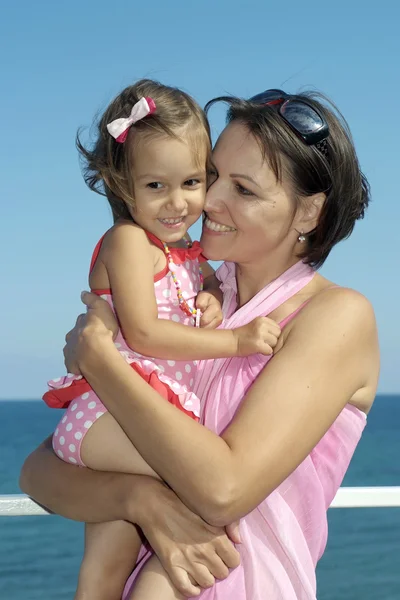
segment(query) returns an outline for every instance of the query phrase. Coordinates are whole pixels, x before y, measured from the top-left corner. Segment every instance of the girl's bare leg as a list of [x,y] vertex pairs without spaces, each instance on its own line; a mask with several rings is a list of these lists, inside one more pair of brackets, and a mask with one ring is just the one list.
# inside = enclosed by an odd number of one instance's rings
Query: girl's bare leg
[[[120,600],[126,582],[136,563],[141,544],[139,533],[133,524],[122,521],[86,525],[85,534],[85,552],[79,575],[78,584],[75,600]],[[90,428],[82,441],[81,452],[82,460],[87,467],[97,470],[149,475],[158,478],[156,474],[147,464],[139,454],[116,421],[109,413],[104,413]],[[173,599],[181,596],[169,596]]]
[[126,435],[120,426],[110,413],[105,413],[96,421],[92,425],[83,438],[80,452],[83,463],[89,468],[100,471],[121,472],[134,474],[151,476],[160,479],[153,469],[147,464]]
[[136,527],[132,524],[125,521],[113,521],[113,522],[94,524],[85,524],[85,550],[84,557],[79,574],[78,583],[75,600],[120,600],[122,595],[125,584],[136,563],[141,544],[141,540]]
[[183,600],[184,596],[177,591],[161,564],[157,557],[154,554],[148,561],[141,571],[129,600]]

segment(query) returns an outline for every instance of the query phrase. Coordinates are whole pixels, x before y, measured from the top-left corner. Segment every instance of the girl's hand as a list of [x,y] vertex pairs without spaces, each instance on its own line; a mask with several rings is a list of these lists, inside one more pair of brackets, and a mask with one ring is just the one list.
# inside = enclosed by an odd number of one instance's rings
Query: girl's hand
[[114,339],[119,329],[116,318],[112,310],[107,301],[92,293],[88,292],[83,292],[81,296],[82,302],[87,306],[87,312],[78,316],[74,328],[68,332],[65,338],[66,344],[63,349],[65,366],[68,372],[77,375],[81,374],[79,364],[82,359],[90,348],[90,344],[96,339],[103,338]]
[[259,353],[265,355],[272,355],[281,333],[281,329],[277,323],[271,319],[266,317],[257,317],[252,322],[233,330],[237,341],[237,356],[248,356],[252,354]]
[[196,308],[200,309],[201,313],[201,319],[200,324],[202,328],[216,329],[222,322],[223,316],[220,302],[213,294],[206,291],[202,291],[197,295],[196,302]]
[[[154,479],[148,478],[147,484],[142,487],[143,499],[139,504],[142,508],[136,522],[141,528],[145,536],[177,589],[184,595],[189,597],[198,596],[201,589],[211,587],[217,579],[225,579],[229,574],[229,569],[236,568],[240,562],[239,554],[225,532],[225,528],[211,526],[185,506],[172,490]],[[236,523],[230,526],[230,535],[236,542],[241,543]],[[134,511],[138,514],[138,503],[136,499]]]

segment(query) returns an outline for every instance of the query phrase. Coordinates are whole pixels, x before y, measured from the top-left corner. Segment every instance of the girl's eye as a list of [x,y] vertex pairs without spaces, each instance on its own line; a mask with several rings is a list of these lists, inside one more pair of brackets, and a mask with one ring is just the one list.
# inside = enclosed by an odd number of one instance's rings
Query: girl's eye
[[193,187],[199,184],[200,182],[200,180],[196,179],[189,179],[184,182],[184,185],[188,187]]
[[254,194],[249,190],[238,183],[235,184],[236,189],[240,195],[247,196],[254,196]]
[[147,183],[147,187],[149,187],[151,189],[160,189],[162,188],[162,184],[159,182],[152,182],[148,184]]

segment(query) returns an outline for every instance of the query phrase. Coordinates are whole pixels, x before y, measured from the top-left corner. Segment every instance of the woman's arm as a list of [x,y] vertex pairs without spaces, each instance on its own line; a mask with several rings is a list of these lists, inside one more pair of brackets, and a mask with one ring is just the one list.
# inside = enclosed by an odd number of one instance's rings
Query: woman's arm
[[137,507],[140,507],[145,486],[149,478],[144,476],[119,473],[110,473],[78,468],[59,459],[52,450],[51,437],[49,437],[26,459],[22,468],[20,478],[20,486],[23,491],[51,511],[70,519],[92,523],[116,520],[128,520],[134,523],[138,521]]
[[[22,490],[48,509],[72,519],[89,522],[98,522],[125,519],[138,524],[176,587],[186,596],[197,594],[188,575],[197,581],[204,576],[204,567],[218,579],[223,579],[229,575],[228,569],[237,567],[240,561],[238,553],[222,528],[211,526],[187,508],[168,487],[151,477],[98,472],[69,465],[58,459],[52,451],[50,437],[25,460],[20,477],[20,485]],[[240,544],[239,532],[233,528],[229,533],[232,540]]]
[[[79,343],[73,343],[82,372],[144,458],[191,509],[213,524],[225,524],[239,518],[254,508],[270,493],[305,459],[356,392],[367,385],[372,373],[377,371],[378,349],[375,321],[372,308],[365,298],[350,290],[337,289],[315,297],[298,317],[282,347],[251,388],[232,422],[220,437],[187,417],[168,403],[160,402],[159,397],[123,360],[110,342],[110,336],[96,317],[81,331],[76,333]],[[99,302],[96,298],[90,297],[89,304]]]

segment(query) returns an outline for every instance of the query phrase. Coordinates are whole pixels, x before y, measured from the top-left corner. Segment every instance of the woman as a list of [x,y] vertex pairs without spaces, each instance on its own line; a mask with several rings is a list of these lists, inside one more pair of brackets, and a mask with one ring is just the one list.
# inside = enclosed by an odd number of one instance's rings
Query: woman
[[[214,149],[215,172],[208,194],[201,244],[208,259],[225,261],[218,273],[224,295],[224,327],[238,326],[266,313],[280,324],[283,330],[272,360],[259,356],[200,363],[195,386],[203,404],[203,425],[191,421],[160,399],[121,359],[112,341],[117,326],[106,305],[98,298],[85,294],[88,315],[79,317],[75,329],[67,336],[66,363],[69,371],[83,373],[140,453],[171,489],[145,478],[80,470],[60,463],[44,444],[26,461],[21,478],[21,488],[43,504],[65,516],[90,522],[123,519],[139,525],[178,589],[190,595],[197,593],[192,581],[204,588],[220,580],[200,595],[205,599],[316,599],[315,567],[325,548],[327,533],[326,511],[340,485],[360,436],[376,392],[379,368],[378,341],[373,311],[368,301],[357,292],[332,284],[315,271],[326,259],[334,245],[351,234],[356,220],[362,217],[369,200],[369,186],[361,172],[346,122],[315,95],[289,96],[279,90],[269,90],[247,101],[229,98],[228,123]],[[237,560],[222,529],[240,519],[240,564],[227,578],[220,561],[231,568]],[[238,542],[235,529],[229,535]]]

